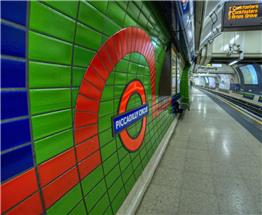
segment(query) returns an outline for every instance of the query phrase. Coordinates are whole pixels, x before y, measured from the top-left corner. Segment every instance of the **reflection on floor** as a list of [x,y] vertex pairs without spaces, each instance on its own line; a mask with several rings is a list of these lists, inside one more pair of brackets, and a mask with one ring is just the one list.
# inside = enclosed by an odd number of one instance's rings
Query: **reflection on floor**
[[199,214],[203,215],[220,214],[262,214],[262,148],[262,144],[208,97],[196,89],[192,89],[192,104],[191,111],[187,112],[179,123],[159,166],[137,212],[138,215],[171,214]]

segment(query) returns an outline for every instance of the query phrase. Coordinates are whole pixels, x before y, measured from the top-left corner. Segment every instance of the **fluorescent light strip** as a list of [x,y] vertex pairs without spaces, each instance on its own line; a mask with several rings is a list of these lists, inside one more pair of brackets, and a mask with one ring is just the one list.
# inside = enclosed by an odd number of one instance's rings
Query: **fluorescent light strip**
[[231,66],[237,63],[238,61],[239,63],[239,60],[235,60],[231,62],[227,65]]

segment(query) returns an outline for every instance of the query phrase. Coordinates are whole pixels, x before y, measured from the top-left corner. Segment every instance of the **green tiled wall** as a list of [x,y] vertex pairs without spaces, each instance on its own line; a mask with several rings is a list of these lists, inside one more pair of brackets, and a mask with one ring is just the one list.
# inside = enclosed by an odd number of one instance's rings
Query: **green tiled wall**
[[[163,28],[150,3],[126,1],[117,2],[109,1],[72,1],[68,2],[54,1],[30,2],[29,50],[28,48],[29,64],[30,111],[31,109],[33,138],[36,161],[38,165],[58,155],[74,146],[73,127],[74,109],[79,87],[86,70],[91,60],[97,51],[106,40],[120,29],[131,26],[136,26],[145,30],[151,37],[155,50],[155,56],[157,72],[156,77],[156,88],[158,93],[158,83],[167,45],[168,37]],[[100,150],[103,163],[94,170],[50,207],[46,209],[47,214],[115,214],[141,174],[161,140],[167,129],[172,121],[172,117],[167,110],[161,113],[156,119],[152,120],[151,93],[149,68],[143,56],[134,53],[127,56],[117,64],[106,83],[100,104],[98,126]],[[116,116],[121,95],[126,85],[133,79],[139,79],[145,87],[147,101],[150,107],[150,113],[147,118],[146,134],[141,148],[135,152],[128,152],[123,146],[118,136],[112,136],[112,116]],[[129,110],[139,106],[141,102],[138,96],[133,96],[127,105]],[[140,131],[141,121],[128,128],[129,135],[134,136]]]

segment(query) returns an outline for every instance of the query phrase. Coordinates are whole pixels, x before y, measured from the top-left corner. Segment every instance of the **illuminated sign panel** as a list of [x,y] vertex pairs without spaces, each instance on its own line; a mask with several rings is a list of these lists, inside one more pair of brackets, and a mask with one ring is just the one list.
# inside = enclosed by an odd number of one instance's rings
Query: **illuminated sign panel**
[[243,2],[237,2],[231,1],[233,2],[226,2],[224,6],[223,17],[222,24],[223,22],[222,29],[224,31],[231,31],[252,30],[262,30],[262,3],[254,2],[255,1]]
[[235,6],[229,7],[228,12],[228,20],[241,19],[245,19],[256,18],[258,17],[258,13],[259,5],[257,4],[251,4],[249,5],[245,5]]

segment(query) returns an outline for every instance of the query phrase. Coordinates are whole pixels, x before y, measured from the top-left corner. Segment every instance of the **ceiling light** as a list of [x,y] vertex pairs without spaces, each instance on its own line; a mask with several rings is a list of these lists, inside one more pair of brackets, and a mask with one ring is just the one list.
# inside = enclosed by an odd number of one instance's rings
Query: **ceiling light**
[[227,65],[231,66],[235,64],[241,60],[235,60],[231,62]]

